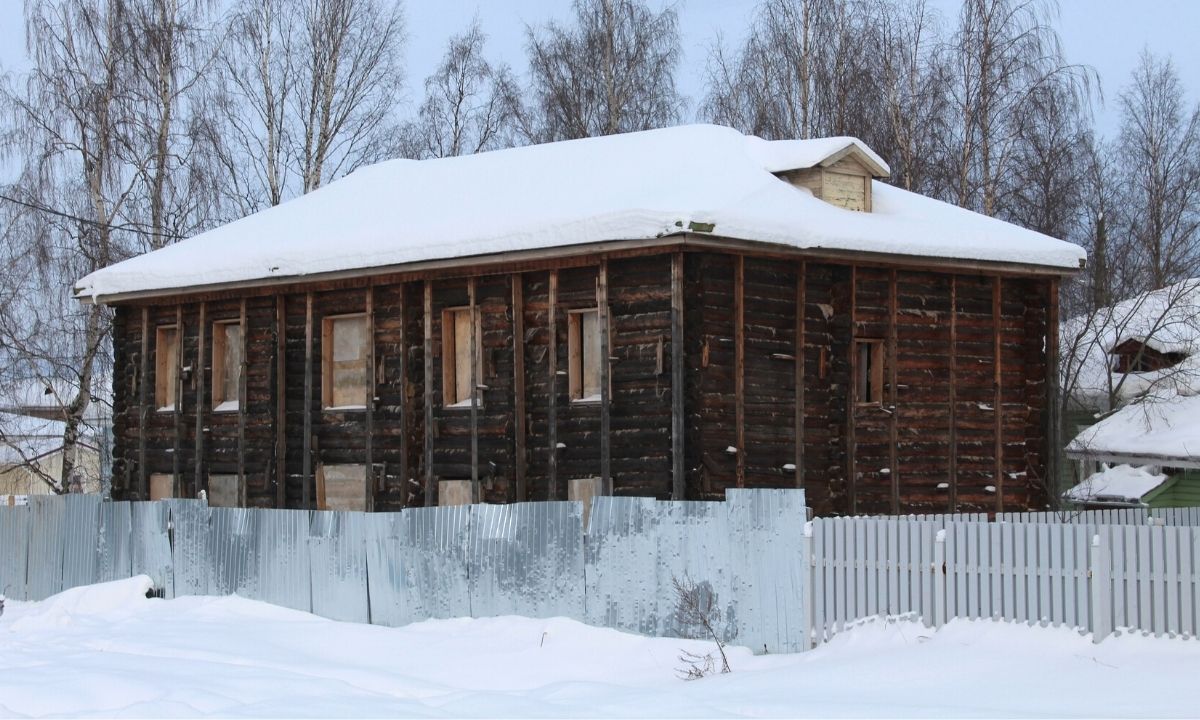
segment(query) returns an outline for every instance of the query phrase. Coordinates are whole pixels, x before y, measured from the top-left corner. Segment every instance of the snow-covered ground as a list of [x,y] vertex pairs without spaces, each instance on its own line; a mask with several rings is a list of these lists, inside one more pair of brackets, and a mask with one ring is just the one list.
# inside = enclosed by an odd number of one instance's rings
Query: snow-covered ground
[[639,637],[563,619],[538,620],[516,617],[430,621],[396,629],[335,622],[237,597],[148,600],[144,598],[145,578],[75,589],[40,603],[9,603],[0,621],[0,716],[324,716],[328,717],[559,716],[826,716],[830,717],[993,716],[1194,716],[1200,708],[1200,641],[1124,635],[1097,645],[1069,630],[959,620],[936,632],[909,621],[867,623],[804,655],[753,656],[742,648],[731,649],[732,674],[688,682],[677,678],[679,650],[708,651],[706,643]]

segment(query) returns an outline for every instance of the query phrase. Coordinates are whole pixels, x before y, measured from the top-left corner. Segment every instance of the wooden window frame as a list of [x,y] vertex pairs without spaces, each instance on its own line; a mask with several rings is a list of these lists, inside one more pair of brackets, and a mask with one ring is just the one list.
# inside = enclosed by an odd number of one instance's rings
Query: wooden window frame
[[[321,354],[321,405],[323,411],[334,412],[365,412],[367,395],[375,373],[368,371],[367,364],[373,354],[365,344],[362,350],[362,359],[364,379],[364,384],[361,402],[342,405],[333,405],[334,375],[334,328],[336,321],[357,318],[361,318],[366,332],[371,331],[367,312],[355,312],[322,317]],[[375,338],[367,338],[366,343],[373,343]]]
[[[177,412],[179,401],[179,366],[181,347],[180,327],[175,324],[155,326],[155,381],[154,406],[157,412]],[[174,333],[174,362],[167,362],[168,356],[164,351],[167,344],[164,340],[167,331]],[[171,403],[167,403],[169,393]]]
[[226,365],[227,342],[225,335],[225,327],[232,325],[242,326],[239,319],[213,321],[212,327],[212,366],[211,389],[211,403],[213,412],[241,412],[240,399],[241,374],[245,363],[245,328],[241,328],[242,334],[241,338],[243,358],[241,365],[238,369],[238,395],[233,398],[226,398],[223,385],[223,377]]
[[[458,366],[457,344],[455,335],[456,315],[460,313],[470,313],[471,306],[459,306],[442,309],[442,336],[442,405],[445,410],[470,410],[472,405],[470,395],[465,399],[459,400],[457,376]],[[483,381],[482,314],[478,304],[474,310],[474,330],[476,350],[475,366],[476,391],[474,395],[476,409],[483,406],[482,395],[478,390]],[[469,357],[469,347],[467,351]]]
[[[572,309],[567,311],[568,329],[568,340],[567,344],[568,390],[571,403],[577,405],[596,405],[602,401],[599,395],[591,396],[584,396],[585,384],[584,380],[585,366],[587,358],[583,352],[583,315],[594,314],[596,318],[597,332],[605,332],[600,326],[600,307],[596,307]],[[595,369],[598,389],[604,375],[598,363]]]
[[[885,344],[883,338],[854,338],[855,363],[856,403],[860,406],[882,406],[884,402],[884,392],[886,359]],[[864,363],[864,347],[866,351],[867,363]]]

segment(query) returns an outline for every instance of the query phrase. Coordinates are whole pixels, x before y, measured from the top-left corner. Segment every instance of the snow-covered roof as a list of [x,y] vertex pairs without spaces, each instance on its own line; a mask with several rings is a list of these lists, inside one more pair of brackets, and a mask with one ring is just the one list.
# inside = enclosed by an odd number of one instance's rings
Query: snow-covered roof
[[[1200,393],[1200,278],[1193,278],[1125,300],[1086,316],[1072,318],[1063,322],[1060,334],[1060,346],[1064,360],[1062,386],[1080,406],[1106,409],[1110,388],[1116,391],[1118,403],[1125,402],[1153,388],[1161,395],[1170,395],[1179,391]],[[1110,353],[1119,346],[1132,340],[1163,353],[1180,353],[1187,356],[1179,365],[1159,371],[1122,374],[1112,372],[1113,363]]]
[[1112,466],[1105,465],[1103,469],[1068,490],[1065,494],[1066,499],[1076,502],[1091,503],[1136,504],[1142,502],[1143,497],[1167,481],[1167,476],[1153,472],[1147,467],[1119,464]]
[[1067,451],[1073,454],[1097,457],[1126,457],[1165,461],[1161,464],[1172,465],[1171,460],[1195,463],[1200,460],[1200,395],[1183,395],[1177,394],[1169,397],[1149,399],[1127,405],[1108,417],[1080,432],[1067,446]]
[[712,237],[771,243],[789,247],[1018,264],[1065,272],[1077,271],[1086,255],[1080,247],[878,182],[873,185],[872,213],[848,211],[812,197],[810,192],[778,178],[774,173],[811,167],[851,146],[886,170],[886,164],[859,140],[847,139],[767,141],[720,126],[696,125],[508,149],[469,156],[419,161],[393,160],[365,167],[314,192],[154,252],[97,271],[79,280],[75,293],[101,301],[126,294],[280,279],[542,250],[613,241],[648,241],[712,224]]

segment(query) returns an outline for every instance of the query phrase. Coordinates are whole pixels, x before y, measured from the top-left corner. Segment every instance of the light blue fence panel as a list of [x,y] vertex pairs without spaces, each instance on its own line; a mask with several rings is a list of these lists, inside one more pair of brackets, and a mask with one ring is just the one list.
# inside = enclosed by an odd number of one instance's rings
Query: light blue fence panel
[[404,605],[404,569],[401,564],[400,513],[370,513],[364,517],[364,532],[367,568],[367,584],[370,619],[371,624],[395,627],[408,622],[408,615]]
[[62,577],[65,543],[67,509],[62,497],[52,496],[32,496],[29,503],[30,513],[30,540],[27,569],[28,594],[29,600],[42,600],[63,590]]
[[312,514],[308,541],[312,589],[312,613],[334,620],[367,623],[370,617],[367,594],[367,570],[364,540],[364,513],[321,511]]
[[101,529],[99,511],[102,499],[97,495],[85,495],[75,494],[65,496],[60,499],[64,507],[65,516],[62,585],[63,589],[96,583],[100,578]]
[[160,592],[166,597],[174,597],[172,559],[172,554],[168,530],[169,514],[167,506],[160,502],[136,502],[131,504],[131,570],[134,575],[144,574],[150,577],[156,591]]
[[28,600],[27,567],[30,535],[29,524],[31,514],[28,505],[14,507],[0,507],[0,593],[14,600]]
[[583,559],[582,504],[578,502],[539,502],[507,505],[471,505],[468,565],[472,617],[519,615],[529,617],[583,617]]
[[312,610],[311,578],[309,556],[309,534],[310,510],[278,510],[256,509],[250,511],[253,516],[250,526],[254,529],[257,566],[255,573],[258,583],[245,585],[246,597],[307,612]]
[[169,509],[173,568],[174,572],[173,596],[209,595],[209,574],[211,563],[209,556],[209,508],[205,501],[192,499],[171,499],[164,502]]
[[100,527],[100,534],[98,558],[99,570],[99,580],[103,582],[129,578],[132,574],[131,527],[131,505],[127,502],[101,502],[98,512]]
[[585,544],[585,619],[588,624],[650,635],[655,634],[658,626],[657,523],[656,501],[652,498],[600,496],[593,498]]
[[397,526],[400,541],[395,550],[400,555],[394,562],[402,571],[401,601],[397,605],[404,614],[404,624],[431,618],[465,617],[471,615],[468,575],[467,550],[471,510],[468,506],[405,509]]
[[657,636],[700,638],[707,637],[707,632],[702,626],[688,621],[680,615],[675,580],[694,585],[705,603],[710,603],[713,608],[714,629],[721,639],[728,642],[740,642],[737,636],[738,621],[734,594],[728,504],[724,502],[681,501],[656,503],[655,509],[658,515],[657,593],[658,603]]
[[258,565],[255,524],[258,517],[253,510],[242,508],[210,508],[206,573],[209,592],[214,595],[237,594],[248,597],[255,592],[257,585],[254,575]]
[[807,559],[802,553],[806,512],[804,490],[735,490],[727,490],[729,513],[734,600],[737,610],[737,643],[749,647],[755,652],[798,652],[807,648],[805,637],[809,631],[805,597],[807,591]]

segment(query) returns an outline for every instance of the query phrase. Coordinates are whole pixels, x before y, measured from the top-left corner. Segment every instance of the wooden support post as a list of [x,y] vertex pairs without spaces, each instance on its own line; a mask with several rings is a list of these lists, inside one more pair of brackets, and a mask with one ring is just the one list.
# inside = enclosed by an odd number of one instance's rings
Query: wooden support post
[[246,440],[246,418],[249,410],[247,389],[249,361],[248,344],[249,330],[247,320],[247,304],[245,298],[241,298],[239,308],[239,321],[241,350],[241,361],[239,369],[238,396],[238,414],[237,418],[238,446],[237,465],[239,497],[246,492],[246,474],[245,470]]
[[558,287],[558,270],[550,270],[548,290],[548,374],[548,427],[547,432],[549,444],[548,471],[548,500],[566,499],[567,495],[559,490],[557,474],[557,406],[558,402],[557,391],[557,322],[556,318]]
[[399,443],[400,463],[400,481],[401,485],[400,502],[402,507],[407,507],[410,488],[410,467],[408,421],[410,407],[408,389],[408,348],[406,286],[402,283],[400,287],[398,313],[400,319],[398,369],[400,381]]
[[685,414],[684,399],[685,395],[684,364],[684,304],[683,273],[684,257],[682,252],[676,252],[671,259],[671,390],[672,412],[671,436],[672,440],[672,500],[682,500],[686,498],[685,453]]
[[890,489],[890,510],[893,515],[900,514],[900,475],[898,465],[898,423],[897,390],[898,341],[897,337],[898,307],[897,272],[892,268],[889,273],[889,313],[887,358],[888,386],[888,410]]
[[276,357],[275,418],[276,442],[275,451],[276,458],[275,471],[276,507],[283,509],[286,505],[286,449],[287,445],[286,426],[286,300],[284,294],[276,295]]
[[477,281],[475,276],[470,276],[468,280],[469,351],[470,403],[469,421],[470,425],[470,456],[472,491],[472,496],[478,500],[482,495],[479,483],[478,413],[478,393],[479,381],[477,367],[480,350],[478,346],[478,334],[480,330],[480,320],[477,316],[478,311],[477,298]]
[[735,382],[735,413],[736,487],[741,488],[745,487],[746,462],[745,423],[745,337],[744,316],[745,312],[744,301],[744,256],[739,254],[735,257],[734,280]]
[[608,303],[608,262],[606,258],[601,260],[598,271],[597,292],[598,321],[600,336],[600,386],[601,396],[600,419],[600,467],[602,494],[613,495],[613,482],[611,474],[611,378],[610,317]]
[[949,512],[957,512],[958,503],[957,462],[957,401],[956,397],[957,369],[957,287],[956,276],[951,276],[949,332],[949,394],[948,398],[949,434],[949,456],[948,460],[949,482]]
[[994,484],[996,491],[995,512],[1004,512],[1004,453],[1003,430],[1002,362],[1002,278],[996,275],[993,279],[992,298],[993,332],[994,396],[993,401],[994,425]]
[[306,295],[305,338],[305,361],[304,392],[302,458],[302,509],[313,509],[312,434],[313,370],[313,294],[310,290]]
[[206,389],[205,359],[207,324],[206,302],[200,301],[198,309],[198,334],[197,351],[194,374],[197,390],[197,400],[195,409],[194,456],[194,475],[197,492],[209,489],[204,473],[204,419],[206,403]]
[[174,428],[172,449],[172,485],[174,497],[183,497],[182,458],[181,459],[183,423],[183,347],[184,327],[182,313],[182,305],[177,304],[175,316],[175,360],[173,422]]
[[1045,459],[1046,487],[1050,493],[1056,495],[1060,492],[1061,478],[1059,463],[1062,454],[1059,385],[1059,278],[1053,278],[1048,281],[1047,300],[1045,354],[1046,400],[1047,406],[1045,413],[1047,426],[1045,434],[1046,442]]
[[850,328],[848,341],[849,353],[849,375],[846,416],[847,432],[847,498],[848,514],[857,515],[857,456],[856,417],[858,402],[858,350],[856,342],[857,334],[857,266],[850,266],[849,301]]
[[149,309],[146,305],[142,309],[141,334],[141,371],[139,381],[139,421],[138,446],[138,500],[149,500],[148,475],[146,465],[146,439],[150,414],[148,387],[150,380],[150,372]]
[[806,284],[807,262],[802,260],[797,263],[797,274],[795,308],[794,369],[795,398],[794,417],[795,450],[794,455],[794,479],[795,487],[804,488],[805,413],[806,397],[805,377],[806,343]]
[[434,446],[433,437],[434,430],[433,409],[433,360],[432,315],[433,291],[432,280],[426,279],[424,283],[423,296],[423,410],[424,417],[423,446],[424,492],[426,506],[433,506],[435,502],[435,489],[433,467]]
[[374,292],[373,283],[369,282],[365,292],[366,335],[367,343],[364,361],[366,374],[364,405],[365,409],[365,497],[367,511],[373,510],[376,485],[374,466],[374,414],[376,387]]
[[514,467],[515,501],[523,502],[529,499],[526,483],[526,422],[524,324],[523,278],[522,273],[513,273],[510,277],[512,288],[513,338],[513,359],[514,375],[513,379],[514,435]]

